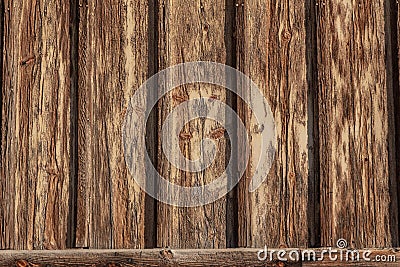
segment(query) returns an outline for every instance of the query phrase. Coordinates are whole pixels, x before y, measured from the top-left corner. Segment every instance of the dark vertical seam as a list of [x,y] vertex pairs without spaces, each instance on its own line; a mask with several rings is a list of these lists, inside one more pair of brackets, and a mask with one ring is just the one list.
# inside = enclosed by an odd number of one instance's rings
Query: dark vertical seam
[[[148,3],[147,31],[148,37],[148,78],[157,73],[158,71],[158,44],[159,32],[158,27],[159,17],[158,13],[159,7],[159,0],[149,0]],[[152,197],[147,194],[145,196],[145,208],[144,247],[147,248],[155,248],[157,245],[157,212],[158,202]],[[158,148],[157,128],[158,114],[158,105],[154,105],[154,108],[151,110],[149,118],[146,124],[146,148],[153,165],[154,166],[158,166],[157,148]],[[153,102],[157,97],[157,90],[148,90],[147,103],[155,103]],[[154,186],[155,177],[147,177],[152,179],[151,184]],[[148,105],[147,108],[149,109],[153,108]],[[145,165],[146,170],[150,168]],[[158,192],[157,188],[154,192]],[[145,175],[150,175],[146,173]]]
[[400,232],[399,218],[400,210],[398,197],[400,194],[400,164],[395,164],[400,161],[400,115],[400,100],[399,77],[399,60],[398,55],[399,51],[398,44],[398,27],[397,23],[398,15],[398,4],[393,0],[384,0],[385,24],[385,50],[386,77],[388,116],[388,128],[389,178],[390,194],[391,198],[390,209],[390,230],[392,238],[392,244],[384,244],[394,247],[399,246]]
[[[225,64],[233,68],[237,68],[237,60],[236,56],[237,52],[237,39],[236,18],[237,14],[234,0],[225,0],[225,14],[224,37],[226,57]],[[238,188],[237,185],[226,195],[226,248],[234,248],[238,246],[238,199]],[[229,162],[231,154],[234,151],[231,146],[238,146],[238,140],[233,137],[237,137],[237,131],[233,135],[232,139],[227,138],[225,158],[225,169]],[[226,102],[227,106],[233,109],[237,113],[238,109],[237,102],[237,96],[232,92],[226,89]],[[237,82],[237,77],[226,77],[226,83],[230,85],[236,86]],[[234,124],[235,122],[234,118],[227,118],[229,124]],[[239,155],[233,155],[233,162],[238,162]],[[234,169],[232,175],[236,175],[238,170]],[[232,129],[237,129],[236,125],[233,125]]]
[[316,0],[305,0],[305,9],[306,49],[306,66],[308,104],[308,158],[309,165],[308,178],[308,206],[307,210],[308,232],[308,247],[320,247],[321,243],[320,190],[320,167],[319,120],[319,103],[318,70],[317,31],[317,21]]
[[[248,174],[248,170],[246,170],[240,180],[238,185],[233,189],[237,191],[233,193],[236,198],[236,203],[237,211],[236,209],[237,225],[237,247],[246,247],[252,243],[252,236],[250,232],[251,226],[251,220],[247,220],[248,213],[251,213],[250,209],[249,200],[248,183],[247,178]],[[245,69],[244,58],[245,58],[244,47],[245,38],[244,33],[245,28],[244,17],[244,0],[234,0],[235,8],[235,24],[234,28],[235,42],[235,68],[244,73]],[[237,102],[232,104],[233,109],[238,115],[240,120],[246,125],[246,115],[245,103],[237,96],[233,99]],[[242,160],[242,152],[246,149],[242,141],[243,137],[238,135],[242,133],[237,132],[237,144],[231,143],[238,146],[237,151],[238,155],[234,155],[237,159],[238,162]],[[243,80],[236,77],[236,90],[243,94],[245,93],[243,89]]]
[[78,52],[79,17],[78,0],[70,0],[70,25],[69,29],[70,33],[70,134],[70,165],[69,207],[67,231],[67,248],[72,248],[76,247],[77,208],[77,200],[78,178],[78,74],[78,60],[79,50]]

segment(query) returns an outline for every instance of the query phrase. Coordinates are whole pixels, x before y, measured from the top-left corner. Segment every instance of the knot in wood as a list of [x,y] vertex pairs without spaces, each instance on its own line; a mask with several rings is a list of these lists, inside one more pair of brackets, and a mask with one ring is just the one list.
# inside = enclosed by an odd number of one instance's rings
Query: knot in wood
[[164,249],[160,251],[160,254],[163,259],[169,260],[173,258],[173,252],[169,249]]
[[34,62],[35,60],[35,56],[31,56],[27,57],[21,60],[20,64],[23,66]]
[[15,264],[17,267],[27,267],[31,265],[25,260],[17,260]]
[[292,35],[290,31],[286,29],[286,31],[285,29],[282,33],[282,39],[286,41],[290,40]]
[[254,126],[254,133],[257,133],[258,134],[263,132],[264,130],[264,125],[262,124],[258,124]]

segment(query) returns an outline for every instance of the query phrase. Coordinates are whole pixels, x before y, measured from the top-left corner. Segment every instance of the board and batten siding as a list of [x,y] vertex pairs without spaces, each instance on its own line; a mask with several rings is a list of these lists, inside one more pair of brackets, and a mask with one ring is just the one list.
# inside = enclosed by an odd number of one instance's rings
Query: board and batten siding
[[[0,249],[63,249],[67,248],[132,249],[163,247],[186,249],[220,249],[236,247],[316,247],[335,246],[338,239],[343,238],[354,248],[399,246],[400,138],[399,42],[400,24],[398,3],[388,0],[346,1],[332,0],[296,0],[289,2],[257,0],[203,0],[199,1],[177,0],[54,0],[18,1],[4,0],[0,2],[1,28],[0,167]],[[257,166],[250,164],[237,187],[216,202],[201,207],[181,208],[158,202],[145,194],[133,178],[147,175],[144,157],[138,155],[136,167],[132,173],[127,169],[123,152],[122,128],[129,101],[136,89],[155,73],[170,66],[191,61],[213,61],[234,67],[249,76],[262,91],[270,106],[276,123],[277,147],[274,163],[266,180],[256,192],[249,192],[249,182]],[[251,111],[237,96],[218,86],[207,84],[188,84],[174,89],[159,100],[147,123],[147,149],[159,173],[172,182],[187,186],[209,183],[224,171],[232,145],[238,145],[235,139],[229,140],[222,125],[210,119],[194,119],[185,125],[179,135],[181,146],[174,148],[190,159],[199,158],[202,138],[215,140],[217,151],[215,160],[207,170],[196,173],[183,172],[172,165],[162,151],[162,134],[173,134],[176,129],[161,129],[165,120],[175,107],[187,100],[200,97],[216,98],[236,110],[247,129],[251,146],[250,157],[257,160],[260,150],[260,133]],[[144,102],[154,97],[155,92],[149,91]]]

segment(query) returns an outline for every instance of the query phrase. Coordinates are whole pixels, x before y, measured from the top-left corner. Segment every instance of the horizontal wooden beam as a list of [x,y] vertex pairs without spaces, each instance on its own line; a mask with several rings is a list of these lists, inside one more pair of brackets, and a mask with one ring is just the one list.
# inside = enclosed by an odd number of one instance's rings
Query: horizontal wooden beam
[[[97,250],[81,249],[49,251],[0,251],[0,266],[37,267],[87,266],[105,266],[109,267],[120,266],[234,266],[276,266],[280,267],[289,266],[360,266],[398,266],[400,261],[400,249],[392,249],[370,250],[371,253],[367,253],[370,261],[363,260],[362,255],[368,250],[359,250],[360,260],[346,260],[346,253],[344,253],[343,260],[340,260],[340,256],[335,260],[329,259],[329,255],[322,250],[328,251],[328,249],[319,248],[314,250],[316,254],[316,259],[321,259],[322,253],[325,253],[325,257],[321,260],[315,261],[308,258],[310,249],[305,253],[307,249],[282,249],[282,253],[280,249],[268,249],[268,256],[266,260],[259,260],[259,256],[265,256],[262,254],[258,256],[258,249],[251,249],[240,248],[236,249],[214,249],[200,250],[196,249],[186,250],[157,249],[135,250]],[[278,260],[278,253],[282,256],[287,260]],[[299,260],[290,260],[296,258],[296,255],[300,255]],[[377,255],[381,261],[385,258],[385,262],[377,261]],[[302,261],[302,254],[307,255]],[[270,258],[271,252],[273,256],[271,262]]]

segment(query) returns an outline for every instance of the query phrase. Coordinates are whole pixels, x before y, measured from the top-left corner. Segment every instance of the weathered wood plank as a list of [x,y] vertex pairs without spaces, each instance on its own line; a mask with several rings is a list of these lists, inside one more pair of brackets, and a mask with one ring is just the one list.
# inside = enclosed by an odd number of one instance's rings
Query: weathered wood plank
[[[295,249],[285,249],[283,253],[279,254],[281,259],[278,258],[278,252],[282,249],[269,249],[268,253],[272,252],[272,262],[269,255],[265,261],[258,259],[258,249],[250,249],[242,248],[240,249],[176,250],[164,249],[134,250],[69,250],[47,251],[0,251],[0,266],[53,266],[57,267],[68,266],[189,266],[290,266],[386,266],[393,267],[398,265],[400,258],[399,249],[366,250],[361,250],[357,253],[348,255],[343,252],[343,260],[340,260],[340,252],[333,252],[330,260],[328,252],[323,252],[324,248],[315,249],[315,260],[310,260],[310,251]],[[354,255],[355,259],[360,254],[360,260],[352,260]],[[335,256],[338,256],[338,260],[334,260]]]
[[[79,5],[80,22],[79,27],[79,123],[78,198],[76,243],[77,247],[103,248],[139,248],[144,246],[144,194],[134,181],[125,164],[122,140],[122,128],[125,113],[129,99],[137,88],[145,81],[148,75],[148,32],[147,1],[122,0],[118,1],[90,1],[80,0]],[[139,165],[133,175],[145,175],[144,163]]]
[[[161,69],[181,63],[193,61],[212,61],[222,63],[226,63],[227,54],[224,33],[226,15],[224,1],[214,1],[208,0],[195,2],[184,0],[161,0],[159,4],[159,65]],[[221,248],[226,246],[226,199],[223,198],[213,203],[205,206],[192,208],[179,208],[160,203],[158,207],[158,246],[163,247],[168,246],[174,248]],[[200,141],[204,138],[210,138],[215,141],[217,149],[217,155],[211,166],[205,170],[197,173],[184,172],[171,165],[166,158],[160,156],[159,165],[160,174],[166,179],[174,183],[185,186],[204,185],[219,176],[225,169],[226,160],[224,155],[227,151],[225,138],[221,130],[223,126],[209,119],[194,119],[184,126],[180,135],[180,146],[177,150],[181,149],[182,153],[189,159],[194,160],[200,158]],[[159,155],[163,155],[161,148],[161,134],[174,135],[174,129],[169,129],[164,132],[161,131],[163,122],[170,112],[181,103],[189,99],[204,97],[212,97],[221,101],[226,101],[226,89],[204,84],[193,84],[179,87],[166,95],[160,102],[159,109]],[[179,119],[187,118],[187,114],[180,114]],[[207,150],[203,155],[207,156]]]
[[301,266],[301,262],[287,261],[285,263],[278,261],[275,256],[273,261],[259,261],[257,255],[258,249],[234,249],[224,250],[220,249],[198,250],[175,250],[153,249],[149,250],[76,250],[54,251],[37,251],[33,252],[21,251],[0,251],[0,266],[11,266],[15,264],[18,266],[47,266],[48,264],[55,267],[70,266],[110,266],[174,266],[219,266],[223,267],[228,266],[236,266],[240,267],[251,266]]
[[[398,220],[400,216],[400,116],[397,115],[400,114],[400,50],[400,6],[398,1],[389,1],[390,3],[388,7],[390,16],[390,29],[391,35],[389,35],[392,39],[391,46],[391,53],[392,59],[390,63],[392,67],[392,77],[393,85],[392,83],[393,93],[391,96],[393,100],[393,110],[395,134],[396,162],[396,178],[395,182],[397,185],[397,194],[398,198],[397,202]],[[400,223],[399,226],[399,238],[398,242],[400,243]]]
[[318,38],[319,104],[321,172],[321,245],[326,246],[332,245],[340,238],[345,238],[352,247],[388,247],[398,244],[398,228],[397,210],[390,208],[391,203],[397,204],[395,188],[391,183],[394,178],[394,168],[390,167],[393,162],[390,139],[393,134],[388,126],[388,118],[393,115],[389,114],[385,59],[384,1],[373,0],[360,2],[328,0],[330,1],[318,1],[317,34]]
[[[303,247],[308,245],[308,225],[307,221],[308,183],[308,95],[306,63],[306,47],[305,6],[303,1],[239,1],[238,8],[238,66],[240,70],[250,77],[263,92],[271,107],[276,124],[277,144],[275,160],[267,179],[259,189],[252,193],[248,193],[248,184],[256,169],[258,164],[249,164],[245,177],[239,185],[239,246],[248,247],[254,247],[266,245],[270,247]],[[257,163],[260,154],[261,140],[256,123],[251,112],[243,103],[239,103],[238,110],[245,122],[251,142],[251,158],[253,162]]]
[[5,0],[4,6],[4,41],[2,95],[0,182],[0,249],[60,249],[66,247],[69,209],[70,135],[70,74],[69,1],[11,1]]

